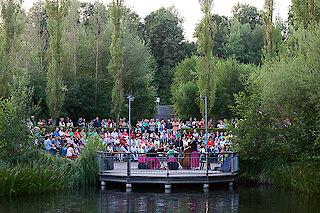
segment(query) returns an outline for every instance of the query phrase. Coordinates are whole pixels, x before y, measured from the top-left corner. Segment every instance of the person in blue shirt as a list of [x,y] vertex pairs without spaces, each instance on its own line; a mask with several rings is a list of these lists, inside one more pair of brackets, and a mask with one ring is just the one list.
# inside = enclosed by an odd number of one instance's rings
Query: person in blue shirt
[[56,128],[56,129],[53,134],[55,136],[56,136],[60,137],[59,128]]
[[95,121],[94,119],[93,127],[97,128],[100,127],[101,127],[101,123],[98,117],[96,117]]
[[147,130],[149,130],[149,123],[147,119],[146,118],[142,124],[142,131]]
[[46,136],[46,140],[44,141],[45,149],[49,151],[51,151],[55,154],[57,151],[53,142],[53,135],[49,135],[51,136]]

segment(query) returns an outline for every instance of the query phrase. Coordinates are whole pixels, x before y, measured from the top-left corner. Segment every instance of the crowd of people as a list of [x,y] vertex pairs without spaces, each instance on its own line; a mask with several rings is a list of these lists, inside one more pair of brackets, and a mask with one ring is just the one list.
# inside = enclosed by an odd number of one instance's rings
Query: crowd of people
[[97,136],[100,140],[100,149],[113,153],[126,153],[131,151],[138,160],[139,155],[146,153],[159,153],[159,155],[165,154],[168,156],[174,153],[183,153],[186,149],[191,148],[192,153],[198,153],[199,158],[201,153],[219,153],[231,150],[233,146],[230,139],[234,136],[228,134],[224,129],[229,125],[236,125],[233,119],[229,122],[220,120],[215,124],[212,120],[208,121],[208,125],[209,129],[215,127],[217,131],[210,130],[206,139],[204,118],[199,121],[195,118],[188,121],[184,122],[179,119],[171,118],[170,120],[146,119],[137,122],[132,129],[129,136],[128,127],[128,123],[125,118],[121,118],[118,126],[110,119],[104,119],[100,121],[98,117],[87,124],[84,118],[79,118],[77,122],[73,123],[71,119],[67,119],[61,118],[57,124],[54,131],[47,131],[46,128],[50,123],[41,118],[37,123],[32,116],[28,124],[33,134],[37,136],[36,143],[39,146],[53,154],[58,154],[64,157],[75,159],[80,154],[84,147],[88,136]]
[[[166,121],[167,120],[151,119],[144,119],[137,122],[136,126],[143,128],[151,128],[151,132],[155,127],[157,130],[166,129],[170,130],[174,128],[174,125],[180,129],[185,128],[205,128],[205,119],[197,120],[197,118],[191,118],[187,121],[184,122],[180,119],[175,119],[171,118],[170,120]],[[69,118],[65,119],[61,117],[56,126],[63,127],[86,127],[95,128],[99,127],[108,128],[124,128],[128,127],[128,124],[126,118],[120,118],[118,126],[113,119],[104,119],[100,120],[97,116],[96,118],[88,122],[83,118],[79,118],[75,123]],[[37,122],[34,116],[31,116],[31,118],[27,120],[27,124],[30,128],[36,126],[40,127],[45,126],[53,126],[52,118],[47,120],[43,119],[39,119]],[[229,124],[236,125],[235,119],[231,119],[229,123],[226,119],[215,122],[211,118],[208,122],[208,128],[216,128],[221,129],[226,128]]]

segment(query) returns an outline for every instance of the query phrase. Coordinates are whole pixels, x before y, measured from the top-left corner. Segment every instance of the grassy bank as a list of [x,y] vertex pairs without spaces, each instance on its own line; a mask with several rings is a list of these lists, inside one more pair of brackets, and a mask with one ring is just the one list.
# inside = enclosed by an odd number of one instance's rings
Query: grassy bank
[[293,163],[289,164],[287,163],[273,162],[264,164],[261,171],[253,170],[252,167],[244,167],[240,173],[241,177],[241,181],[246,182],[254,182],[272,184],[281,187],[289,188],[297,190],[304,192],[311,192],[320,193],[320,167],[319,163]]
[[295,164],[285,165],[280,167],[279,169],[276,169],[272,175],[269,175],[271,180],[271,183],[279,186],[293,188],[301,191],[308,192],[315,192],[320,193],[320,165],[315,163],[313,164],[305,164],[297,163]]
[[58,190],[66,187],[83,186],[81,185],[95,184],[97,179],[98,169],[96,155],[97,139],[91,138],[88,142],[78,159],[74,160],[53,156],[46,153],[38,156],[39,158],[30,163],[18,163],[13,165],[7,164],[3,164],[0,168],[0,195],[5,196],[15,196],[23,194],[31,194]]

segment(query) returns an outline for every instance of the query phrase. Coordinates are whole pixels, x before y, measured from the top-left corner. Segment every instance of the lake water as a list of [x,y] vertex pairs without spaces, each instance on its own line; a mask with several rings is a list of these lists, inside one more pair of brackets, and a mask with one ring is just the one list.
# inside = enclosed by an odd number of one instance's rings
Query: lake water
[[232,189],[227,186],[219,186],[215,185],[211,187],[209,193],[204,193],[201,189],[201,185],[192,187],[184,186],[177,188],[175,186],[170,194],[163,193],[165,187],[143,186],[137,186],[133,185],[133,192],[126,194],[124,184],[119,186],[102,190],[95,188],[85,188],[73,190],[65,190],[58,192],[52,192],[38,195],[26,196],[11,198],[0,197],[0,213],[20,212],[33,213],[42,212],[46,213],[57,212],[138,212],[269,212],[289,212],[293,213],[300,212],[320,212],[320,194],[306,194],[290,190],[280,189],[271,186],[261,185],[246,185],[236,186]]

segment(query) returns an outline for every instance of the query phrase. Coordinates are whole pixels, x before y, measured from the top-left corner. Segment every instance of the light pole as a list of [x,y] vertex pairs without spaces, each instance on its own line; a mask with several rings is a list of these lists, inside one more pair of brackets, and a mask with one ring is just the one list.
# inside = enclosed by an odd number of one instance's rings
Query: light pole
[[[203,95],[200,95],[202,96],[200,97],[205,99],[205,120],[206,124],[205,122],[206,134],[205,138],[206,146],[206,152],[208,152],[208,130],[207,115],[207,96]],[[208,166],[209,168],[208,161],[208,153],[206,153],[206,161],[207,165],[206,174],[208,177]]]
[[129,122],[128,126],[129,140],[129,148],[128,169],[128,176],[132,175],[131,174],[131,144],[132,146],[131,141],[131,102],[134,101],[134,97],[130,94],[129,93],[127,97],[129,101],[129,119],[128,123]]

